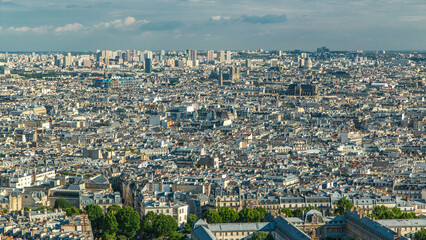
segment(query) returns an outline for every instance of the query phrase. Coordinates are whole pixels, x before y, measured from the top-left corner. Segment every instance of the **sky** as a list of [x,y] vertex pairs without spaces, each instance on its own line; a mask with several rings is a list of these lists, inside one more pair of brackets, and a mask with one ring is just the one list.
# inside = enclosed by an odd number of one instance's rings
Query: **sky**
[[426,0],[0,0],[0,51],[93,51],[97,49],[178,50],[190,49],[209,50],[255,50],[259,49],[272,50],[313,50],[324,45],[333,50],[426,50]]

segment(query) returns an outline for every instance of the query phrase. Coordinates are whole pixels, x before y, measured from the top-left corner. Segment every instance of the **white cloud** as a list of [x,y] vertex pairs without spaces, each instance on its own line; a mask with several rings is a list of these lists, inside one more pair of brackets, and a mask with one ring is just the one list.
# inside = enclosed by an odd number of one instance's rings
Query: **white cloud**
[[7,29],[8,30],[14,32],[27,32],[31,30],[31,28],[26,26],[18,27],[17,27],[12,26]]
[[44,25],[45,26],[41,26],[32,28],[32,31],[36,33],[46,33],[53,28],[52,26]]
[[125,25],[131,25],[136,23],[136,19],[133,17],[127,17],[124,22]]
[[426,16],[402,16],[404,17],[400,17],[400,20],[404,22],[424,22],[422,23],[426,22]]
[[57,27],[55,30],[55,32],[59,33],[68,32],[73,32],[78,31],[83,29],[85,27],[82,24],[78,23],[74,23],[72,24],[68,24],[62,27]]
[[124,30],[128,30],[134,28],[140,27],[143,24],[145,24],[149,22],[150,21],[144,20],[138,20],[135,18],[130,16],[124,19],[118,19],[108,22],[102,22],[98,24],[94,25],[94,28],[99,29],[104,29],[111,28]]
[[213,16],[209,19],[212,21],[217,21],[228,20],[232,19],[228,16],[223,16],[217,15],[219,16]]

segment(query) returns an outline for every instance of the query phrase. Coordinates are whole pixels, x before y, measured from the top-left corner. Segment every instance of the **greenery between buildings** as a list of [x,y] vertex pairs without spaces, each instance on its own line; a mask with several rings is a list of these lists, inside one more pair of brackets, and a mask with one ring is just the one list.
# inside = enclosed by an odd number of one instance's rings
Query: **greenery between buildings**
[[218,210],[210,209],[204,213],[203,218],[209,223],[221,223],[244,222],[259,222],[265,217],[266,211],[263,207],[256,207],[255,209],[245,208],[238,212],[228,207],[223,207]]
[[420,218],[414,214],[416,213],[410,212],[402,212],[400,208],[396,207],[395,207],[391,209],[383,205],[379,206],[376,206],[372,212],[371,217],[373,217],[377,219],[411,219]]

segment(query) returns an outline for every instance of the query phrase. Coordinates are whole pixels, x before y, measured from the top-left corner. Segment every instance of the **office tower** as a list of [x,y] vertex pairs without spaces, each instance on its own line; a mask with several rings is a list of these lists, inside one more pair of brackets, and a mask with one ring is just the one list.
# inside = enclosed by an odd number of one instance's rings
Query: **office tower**
[[159,57],[160,61],[166,60],[165,59],[165,52],[166,51],[162,50],[160,52],[160,59]]
[[232,81],[239,80],[239,69],[237,67],[233,66],[231,69],[231,77]]
[[226,62],[229,62],[227,63],[231,62],[231,51],[227,51],[226,54]]
[[219,53],[219,62],[221,63],[225,62],[225,51],[223,50],[222,49]]
[[72,64],[73,59],[72,58],[71,53],[68,53],[67,56],[64,57],[64,59],[63,63],[65,67],[71,66]]
[[214,51],[213,50],[209,50],[207,53],[207,61],[209,62],[213,62],[214,60]]
[[[187,51],[188,57],[188,61],[189,59],[192,63],[191,66],[195,66],[199,65],[197,63],[198,59],[197,54],[197,50],[189,49]],[[188,65],[189,67],[189,64]]]
[[60,67],[61,67],[63,61],[62,58],[61,58],[57,55],[55,55],[54,58],[55,66]]
[[248,59],[246,59],[246,67],[249,68],[252,66],[251,61]]
[[221,70],[219,70],[219,86],[223,86],[223,71]]
[[152,69],[152,62],[151,58],[145,58],[145,73],[151,73]]
[[152,51],[145,51],[145,58],[147,58],[152,59],[153,58],[153,54]]
[[304,67],[305,65],[305,60],[306,59],[302,58],[300,60],[300,67]]

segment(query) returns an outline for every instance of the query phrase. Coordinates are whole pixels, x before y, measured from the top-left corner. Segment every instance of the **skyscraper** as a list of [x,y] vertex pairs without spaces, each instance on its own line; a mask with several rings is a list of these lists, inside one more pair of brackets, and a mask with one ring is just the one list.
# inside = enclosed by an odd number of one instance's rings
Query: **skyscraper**
[[187,52],[188,56],[188,60],[192,61],[192,66],[197,66],[197,62],[198,58],[197,55],[197,50],[192,49],[188,49]]
[[227,51],[226,54],[226,62],[230,62],[231,60],[231,51]]
[[152,60],[149,58],[145,58],[145,73],[151,73],[152,69]]
[[221,63],[225,62],[225,51],[223,50],[222,49],[219,53],[219,62]]
[[214,51],[213,50],[209,50],[207,53],[207,61],[210,62],[214,61]]

